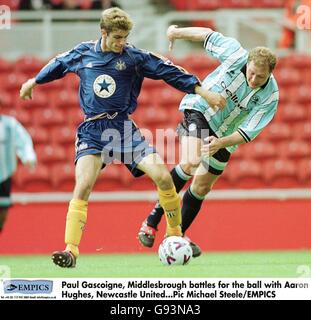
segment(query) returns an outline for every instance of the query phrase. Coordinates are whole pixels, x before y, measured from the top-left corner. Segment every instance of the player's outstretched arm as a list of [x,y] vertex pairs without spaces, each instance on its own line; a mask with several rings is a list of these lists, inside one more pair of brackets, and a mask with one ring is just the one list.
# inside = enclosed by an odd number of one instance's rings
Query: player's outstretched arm
[[206,156],[210,157],[216,153],[219,150],[230,146],[242,144],[246,142],[239,132],[235,131],[237,132],[232,133],[231,135],[220,138],[216,138],[215,136],[210,136],[204,139],[205,140],[205,144],[203,145],[201,149],[202,155],[203,157]]
[[167,37],[169,41],[169,50],[172,50],[173,46],[175,40],[180,39],[184,40],[197,41],[204,41],[208,35],[212,33],[214,31],[213,30],[209,28],[199,27],[190,27],[180,28],[176,25],[170,25],[167,30]]
[[32,99],[32,93],[33,89],[37,84],[35,80],[35,78],[30,78],[32,79],[28,79],[25,83],[24,82],[20,90],[20,98],[24,100],[31,99]]

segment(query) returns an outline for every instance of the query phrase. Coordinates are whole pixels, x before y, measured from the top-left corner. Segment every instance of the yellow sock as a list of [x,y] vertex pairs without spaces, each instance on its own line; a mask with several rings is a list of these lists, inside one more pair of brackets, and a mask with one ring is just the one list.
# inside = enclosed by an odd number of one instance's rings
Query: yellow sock
[[158,188],[159,200],[160,203],[165,212],[166,219],[167,223],[167,230],[166,232],[167,236],[182,236],[181,226],[181,213],[180,198],[176,191],[175,187],[171,188],[173,189],[166,190],[162,190]]
[[84,227],[86,223],[87,217],[87,208],[88,202],[83,200],[77,199],[72,199],[69,204],[69,207],[67,215],[65,235],[65,243],[67,244],[66,249],[72,252],[76,257],[79,255],[79,251],[78,247],[80,243]]

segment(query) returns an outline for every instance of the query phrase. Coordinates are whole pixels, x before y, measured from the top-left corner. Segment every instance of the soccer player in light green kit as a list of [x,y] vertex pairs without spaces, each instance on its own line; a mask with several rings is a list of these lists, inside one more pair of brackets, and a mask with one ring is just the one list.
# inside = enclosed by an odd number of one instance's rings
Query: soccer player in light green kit
[[33,143],[31,137],[24,127],[14,118],[10,116],[0,114],[0,233],[2,232],[8,213],[9,208],[12,204],[11,196],[11,180],[17,166],[17,155],[24,165],[30,169],[35,167],[37,160],[36,154],[33,147]]
[[[202,84],[203,88],[219,93],[227,101],[224,109],[209,106],[200,96],[193,94],[188,94],[182,99],[179,110],[184,112],[184,121],[176,128],[181,140],[182,156],[180,162],[171,172],[176,189],[179,192],[189,179],[193,179],[183,198],[182,219],[182,232],[185,233],[197,215],[206,196],[220,176],[228,163],[231,153],[241,144],[252,141],[267,125],[272,119],[276,112],[279,99],[279,92],[277,84],[272,72],[275,67],[277,59],[270,49],[263,47],[257,47],[247,52],[236,39],[225,36],[208,28],[193,27],[181,28],[173,25],[168,28],[167,33],[171,50],[175,40],[180,39],[203,42],[206,53],[222,62],[211,74],[207,75]],[[159,222],[164,212],[158,202],[143,224],[138,235],[140,242],[147,247],[152,247]],[[201,251],[197,245],[191,242],[194,257],[200,256]]]

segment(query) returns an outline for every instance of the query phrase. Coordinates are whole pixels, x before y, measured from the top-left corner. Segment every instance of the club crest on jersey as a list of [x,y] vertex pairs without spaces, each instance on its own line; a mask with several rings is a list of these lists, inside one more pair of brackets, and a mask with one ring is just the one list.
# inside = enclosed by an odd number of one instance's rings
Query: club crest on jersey
[[255,95],[255,97],[254,95],[251,99],[253,103],[258,104],[259,100],[259,97]]
[[119,71],[122,71],[126,69],[126,65],[124,61],[120,60],[116,63],[115,68],[116,69]]
[[96,78],[93,84],[93,89],[96,95],[102,98],[107,98],[114,94],[114,93],[116,89],[116,84],[114,80],[111,76],[107,75],[103,74],[105,75],[101,75]]

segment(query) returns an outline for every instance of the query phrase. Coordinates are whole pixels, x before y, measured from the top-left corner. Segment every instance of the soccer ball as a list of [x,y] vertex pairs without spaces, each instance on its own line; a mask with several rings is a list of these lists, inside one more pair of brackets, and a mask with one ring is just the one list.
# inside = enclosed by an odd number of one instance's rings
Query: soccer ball
[[164,239],[160,245],[158,250],[158,254],[161,262],[166,265],[183,265],[187,264],[191,260],[193,252],[191,247],[188,241],[182,237],[176,236],[171,236]]

